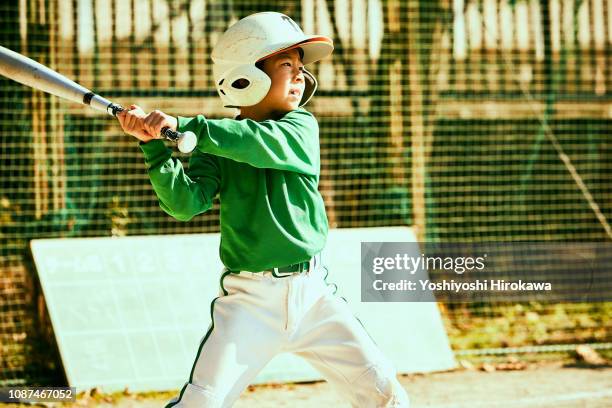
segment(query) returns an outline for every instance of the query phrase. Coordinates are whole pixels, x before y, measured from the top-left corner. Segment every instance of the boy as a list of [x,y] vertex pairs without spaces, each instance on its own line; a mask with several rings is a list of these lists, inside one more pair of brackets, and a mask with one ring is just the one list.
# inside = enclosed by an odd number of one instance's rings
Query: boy
[[[225,268],[220,279],[220,296],[213,300],[210,311],[212,323],[200,346],[188,381],[178,396],[166,407],[230,407],[268,361],[281,352],[292,352],[305,358],[355,407],[408,407],[408,398],[396,378],[395,371],[342,300],[337,297],[324,280],[327,273],[319,254],[325,244],[328,228],[323,201],[318,189],[320,167],[318,125],[313,115],[301,108],[316,91],[316,79],[303,66],[329,56],[333,49],[332,40],[321,36],[305,36],[295,22],[283,14],[268,12],[254,14],[239,21],[224,33],[212,53],[215,81],[224,106],[240,108],[240,114],[234,119],[210,120],[200,115],[195,118],[175,118],[158,111],[146,115],[136,106],[118,116],[122,129],[140,139],[152,184],[163,209],[175,218],[185,221],[211,208],[214,196],[220,195],[221,248],[220,255]],[[198,148],[193,152],[187,172],[159,139],[160,130],[166,126],[181,131],[192,130],[198,137]]]

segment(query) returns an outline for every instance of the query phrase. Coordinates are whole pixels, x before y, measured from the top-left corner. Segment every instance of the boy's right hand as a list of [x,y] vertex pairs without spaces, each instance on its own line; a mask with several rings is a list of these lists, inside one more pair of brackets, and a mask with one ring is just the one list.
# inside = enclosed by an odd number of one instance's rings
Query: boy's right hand
[[152,135],[146,131],[144,124],[144,119],[147,115],[138,105],[131,105],[129,109],[118,113],[117,117],[121,126],[125,133],[129,134],[146,143],[154,139],[161,138],[158,136]]

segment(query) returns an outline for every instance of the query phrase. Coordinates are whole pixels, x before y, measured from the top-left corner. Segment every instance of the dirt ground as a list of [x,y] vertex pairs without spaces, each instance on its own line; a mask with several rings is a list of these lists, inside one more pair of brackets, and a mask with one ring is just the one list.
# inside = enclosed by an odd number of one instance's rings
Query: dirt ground
[[[594,369],[586,368],[564,367],[559,364],[518,371],[500,371],[490,372],[467,370],[422,375],[402,376],[400,380],[410,395],[413,407],[448,408],[536,407],[540,408],[581,407],[612,407],[612,367]],[[338,398],[326,383],[318,383],[308,386],[298,385],[290,391],[286,386],[280,389],[263,388],[244,394],[235,408],[293,407],[298,408],[348,407],[348,405]]]
[[[503,407],[525,408],[529,407],[548,408],[582,407],[595,408],[612,407],[612,366],[606,365],[598,367],[557,362],[525,366],[521,370],[503,371],[484,366],[439,373],[400,376],[400,380],[410,395],[413,407],[446,408],[478,408]],[[236,404],[234,408],[274,408],[278,407],[305,408],[349,408],[348,404],[340,399],[325,382],[306,384],[270,385],[250,387]],[[162,407],[173,394],[168,392],[150,395],[137,394],[131,395],[109,395],[81,396],[74,404],[47,404],[39,406],[68,408],[92,407],[147,408]],[[7,404],[6,407],[25,407],[26,405]]]

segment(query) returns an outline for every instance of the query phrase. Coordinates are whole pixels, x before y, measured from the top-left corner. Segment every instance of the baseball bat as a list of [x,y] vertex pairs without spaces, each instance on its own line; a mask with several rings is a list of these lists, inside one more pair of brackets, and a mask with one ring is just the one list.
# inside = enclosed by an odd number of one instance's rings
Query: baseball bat
[[[71,101],[87,105],[96,110],[105,112],[114,117],[125,108],[106,99],[51,69],[29,58],[4,47],[0,46],[0,74],[17,82]],[[177,143],[180,151],[184,153],[189,153],[194,149],[197,143],[197,138],[193,132],[179,133],[165,126],[161,133],[167,139]]]

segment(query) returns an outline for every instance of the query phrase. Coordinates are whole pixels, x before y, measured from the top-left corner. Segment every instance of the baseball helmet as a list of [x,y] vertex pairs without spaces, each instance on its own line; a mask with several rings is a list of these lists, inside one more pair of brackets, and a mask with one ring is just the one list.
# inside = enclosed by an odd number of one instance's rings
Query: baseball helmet
[[[261,12],[245,17],[229,27],[217,42],[212,52],[213,74],[217,90],[225,107],[253,106],[264,99],[271,86],[271,79],[264,71],[257,67],[256,63],[283,51],[297,48],[301,49],[302,61],[305,66],[329,56],[333,50],[333,42],[329,37],[314,35],[305,35],[299,26],[289,17],[278,12]],[[312,97],[317,87],[316,78],[304,68],[305,89],[299,106],[305,105]]]

